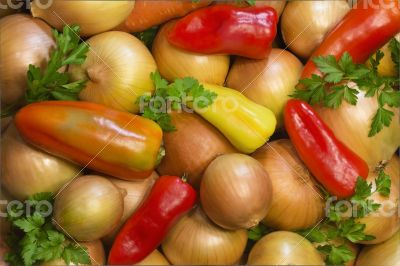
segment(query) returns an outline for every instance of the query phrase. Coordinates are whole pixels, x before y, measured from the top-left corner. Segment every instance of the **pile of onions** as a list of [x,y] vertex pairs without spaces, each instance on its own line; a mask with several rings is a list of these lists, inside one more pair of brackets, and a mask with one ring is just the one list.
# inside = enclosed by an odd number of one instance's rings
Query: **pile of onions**
[[162,249],[167,258],[172,264],[187,265],[230,265],[239,262],[247,243],[247,231],[243,230],[231,231],[225,230],[213,224],[204,214],[199,207],[182,218],[172,229],[162,244]]
[[[90,265],[105,265],[106,261],[106,258],[104,248],[102,243],[99,239],[95,241],[87,242],[78,242],[78,245],[82,247],[86,247],[87,248],[87,252],[89,256],[91,261]],[[53,260],[41,263],[40,266],[62,266],[67,265],[65,261],[62,259],[56,259],[58,260]]]
[[400,251],[399,247],[400,235],[400,231],[396,231],[398,232],[388,240],[380,244],[368,246],[365,246],[360,253],[358,257],[356,262],[356,266],[374,266],[378,265],[383,266],[389,266],[398,265],[400,258]]
[[31,4],[31,12],[33,17],[37,17],[42,19],[52,26],[61,31],[65,24],[75,24],[81,27],[80,35],[85,36],[89,36],[113,29],[115,27],[124,21],[128,16],[134,7],[134,1],[109,1],[105,3],[102,1],[75,1],[55,0],[44,3],[39,0],[34,0]]
[[44,67],[49,58],[50,52],[56,44],[52,37],[51,28],[42,20],[33,18],[27,15],[20,14],[16,14],[5,17],[0,20],[0,54],[0,77],[1,103],[5,105],[12,104],[23,98],[26,88],[27,72],[29,64]]
[[316,248],[306,239],[296,233],[285,231],[276,231],[265,236],[256,243],[249,254],[248,265],[325,265],[323,260]]
[[272,201],[272,185],[267,173],[259,162],[247,155],[234,153],[222,155],[218,157],[207,167],[202,180],[200,190],[200,197],[202,206],[205,212],[210,219],[221,227],[232,230],[241,229],[246,229],[255,226],[266,216]]
[[332,130],[337,138],[364,159],[372,170],[391,159],[400,144],[400,112],[399,108],[387,108],[395,114],[392,120],[390,127],[384,127],[383,130],[373,137],[368,137],[368,133],[370,129],[372,119],[379,107],[378,102],[376,97],[366,97],[361,91],[358,95],[358,101],[357,105],[351,105],[344,101],[338,109],[334,109],[322,107],[315,107],[315,109],[323,120]]
[[[358,220],[358,222],[366,225],[365,234],[376,236],[376,239],[369,241],[362,241],[361,244],[373,244],[380,243],[392,237],[394,233],[400,229],[399,201],[400,173],[400,158],[396,155],[393,157],[385,168],[385,173],[391,177],[391,190],[389,198],[382,196],[378,193],[375,193],[370,197],[374,202],[382,204],[380,208],[377,212],[370,213],[365,217]],[[373,182],[377,177],[377,173],[371,173],[366,180],[369,182]]]
[[139,105],[135,103],[138,97],[146,93],[151,93],[154,89],[154,85],[150,78],[150,74],[156,70],[157,66],[150,52],[142,42],[132,35],[124,32],[111,31],[94,36],[87,41],[90,46],[90,50],[85,61],[82,65],[71,65],[69,71],[74,80],[88,80],[85,87],[81,92],[79,96],[81,100],[93,102],[105,105],[115,109],[137,113],[139,110]]
[[140,262],[134,265],[170,265],[166,258],[165,258],[163,254],[156,249],[153,252]]
[[55,223],[60,229],[60,231],[65,232],[78,241],[92,241],[102,238],[116,228],[120,222],[123,212],[123,196],[120,190],[110,181],[103,177],[91,175],[92,176],[84,176],[77,179],[64,189],[56,197],[54,207],[54,217]]
[[158,69],[161,75],[168,80],[172,81],[177,78],[192,77],[200,81],[218,85],[222,85],[224,82],[229,69],[229,55],[206,55],[188,52],[175,47],[170,44],[166,38],[166,35],[175,22],[173,21],[164,25],[159,31],[153,43],[152,53],[157,63]]
[[343,0],[339,1],[290,1],[285,8],[281,18],[281,26],[282,36],[286,45],[297,55],[303,58],[308,58],[312,53],[321,43],[327,34],[344,16],[350,9],[348,1]]
[[325,202],[317,183],[306,167],[298,156],[294,147],[288,139],[281,139],[269,143],[255,152],[252,156],[262,164],[267,172],[272,183],[273,190],[271,207],[263,221],[267,226],[281,230],[298,230],[312,227],[323,219]]
[[123,200],[124,202],[123,214],[121,219],[117,227],[111,232],[102,239],[107,243],[111,245],[119,230],[125,222],[133,213],[139,206],[151,188],[158,177],[158,173],[153,172],[151,176],[143,180],[133,181],[129,181],[112,178],[108,178],[115,186],[121,190],[125,190],[126,194]]
[[218,155],[237,152],[236,150],[224,136],[213,126],[198,115],[194,113],[180,112],[171,112],[172,124],[176,127],[176,131],[164,133],[163,141],[166,154],[157,169],[161,175],[174,175],[181,176],[185,175],[189,183],[198,188],[200,184],[202,174],[206,168]]
[[51,192],[55,193],[63,186],[80,173],[80,168],[76,165],[32,147],[23,141],[14,125],[8,127],[1,140],[2,155],[1,172],[1,182],[10,194],[16,198],[21,200],[40,192]]
[[267,59],[259,60],[240,58],[236,59],[229,72],[227,79],[227,86],[241,92],[247,97],[253,101],[268,108],[273,111],[277,119],[278,127],[283,127],[283,109],[290,95],[295,91],[295,87],[300,77],[303,65],[294,55],[287,51],[280,49],[274,48]]

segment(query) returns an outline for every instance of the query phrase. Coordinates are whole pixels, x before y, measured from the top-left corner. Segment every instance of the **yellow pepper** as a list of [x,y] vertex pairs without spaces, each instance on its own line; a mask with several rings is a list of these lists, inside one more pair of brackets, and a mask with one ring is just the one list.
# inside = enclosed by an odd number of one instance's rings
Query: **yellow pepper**
[[244,153],[251,153],[263,145],[275,131],[277,121],[272,111],[265,107],[255,103],[236,90],[212,84],[203,84],[205,89],[214,92],[218,95],[212,104],[204,108],[199,107],[195,101],[191,107],[200,115],[220,130],[231,143],[239,150]]

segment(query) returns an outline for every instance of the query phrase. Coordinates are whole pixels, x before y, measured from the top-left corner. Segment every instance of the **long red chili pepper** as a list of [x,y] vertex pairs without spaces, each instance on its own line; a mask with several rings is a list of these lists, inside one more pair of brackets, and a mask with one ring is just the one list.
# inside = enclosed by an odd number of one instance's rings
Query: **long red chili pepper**
[[285,126],[290,138],[300,157],[313,175],[325,188],[329,192],[339,198],[351,196],[355,191],[356,179],[360,176],[366,179],[368,175],[368,164],[335,137],[333,133],[315,112],[310,105],[303,101],[292,99],[287,102],[284,113]]
[[[354,8],[349,11],[340,23],[332,30],[319,47],[315,50],[310,59],[322,55],[333,55],[338,59],[342,56],[345,51],[349,52],[354,62],[359,63],[364,63],[368,57],[392,38],[396,33],[400,32],[400,1],[394,0],[360,0]],[[308,78],[313,74],[318,74],[320,73],[313,62],[309,60],[303,69],[302,78]]]
[[132,265],[139,262],[149,255],[159,245],[166,235],[169,230],[177,221],[182,216],[193,207],[196,201],[196,191],[187,183],[180,178],[175,176],[162,176],[155,183],[150,193],[141,206],[127,221],[118,234],[114,242],[109,255],[109,265]]
[[168,38],[169,42],[178,47],[189,51],[208,54],[233,54],[256,59],[266,58],[271,50],[271,44],[276,35],[277,17],[276,11],[270,7],[252,7],[242,8],[229,5],[216,5],[200,9],[193,12],[178,21],[169,33]]

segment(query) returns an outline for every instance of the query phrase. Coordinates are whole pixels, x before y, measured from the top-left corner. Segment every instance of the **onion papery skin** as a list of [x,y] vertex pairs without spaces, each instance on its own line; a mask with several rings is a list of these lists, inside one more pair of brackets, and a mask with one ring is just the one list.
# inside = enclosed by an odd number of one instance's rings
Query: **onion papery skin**
[[65,24],[73,25],[71,24],[80,25],[80,36],[90,36],[110,30],[117,26],[126,19],[134,7],[134,1],[90,1],[77,1],[55,0],[49,1],[49,4],[43,4],[41,0],[34,0],[31,4],[31,12],[34,18],[35,17],[41,18],[53,27],[60,31],[61,31]]
[[296,233],[285,231],[276,231],[265,236],[256,243],[250,252],[247,265],[325,265],[319,253],[309,241]]
[[14,125],[12,124],[7,129],[1,139],[1,161],[1,183],[14,198],[22,200],[27,198],[32,195],[42,192],[50,192],[55,193],[74,178],[80,175],[80,167],[62,159],[49,154],[33,147],[28,144],[22,139]]
[[171,28],[172,28],[176,21],[173,21],[166,24],[159,30],[153,43],[152,53],[157,63],[158,69],[161,75],[166,79],[171,82],[177,78],[192,77],[202,82],[219,85],[223,85],[229,69],[230,60],[228,55],[208,55],[189,52],[172,46],[167,40],[166,35]]
[[282,139],[270,142],[255,152],[252,157],[259,161],[267,172],[272,183],[273,192],[271,206],[266,216],[263,220],[263,223],[270,227],[280,230],[296,230],[310,228],[319,222],[324,218],[324,212],[325,202],[317,182],[311,174],[298,156],[294,147],[289,139]]
[[334,109],[323,107],[315,106],[316,111],[322,119],[329,127],[333,132],[337,138],[358,155],[367,163],[371,171],[390,160],[400,144],[400,112],[399,108],[389,108],[394,114],[392,121],[389,127],[384,127],[381,132],[372,137],[368,137],[368,133],[371,125],[372,119],[379,107],[378,102],[376,97],[365,97],[365,93],[361,92],[358,95],[358,101],[357,105],[351,105],[344,101],[339,108]]
[[120,222],[123,212],[123,196],[119,189],[110,181],[104,177],[91,175],[81,177],[76,179],[58,194],[55,199],[53,218],[54,218],[56,226],[78,241],[93,241],[105,236],[117,227]]
[[303,66],[296,56],[287,51],[277,48],[273,48],[267,59],[257,60],[238,57],[235,61],[230,70],[227,79],[227,87],[237,90],[253,101],[270,109],[275,115],[277,119],[277,128],[283,128],[283,109],[290,95],[295,91],[295,87],[300,77]]
[[238,152],[223,135],[213,126],[197,114],[184,112],[171,112],[172,124],[176,127],[176,131],[166,132],[163,136],[163,141],[166,154],[156,170],[162,175],[172,175],[181,176],[185,175],[189,183],[198,189],[200,186],[201,178],[204,171],[214,158],[223,154]]
[[322,42],[327,34],[345,15],[350,9],[347,1],[341,0],[343,1],[291,1],[287,4],[281,17],[281,30],[283,39],[285,43],[296,55],[305,59],[309,57],[312,53]]
[[138,39],[132,35],[124,32],[112,31],[107,32],[91,37],[87,42],[90,46],[90,50],[85,61],[82,65],[71,65],[69,69],[73,80],[88,80],[84,89],[80,92],[79,97],[82,100],[102,104],[115,109],[135,113],[139,113],[139,105],[135,102],[140,96],[146,93],[152,93],[154,90],[154,85],[149,75],[156,70],[157,66],[150,52],[144,44]]
[[272,184],[268,175],[261,164],[250,156],[235,153],[222,155],[216,158],[207,168],[203,176],[200,189],[200,198],[202,206],[206,214],[213,222],[222,227],[230,230],[247,229],[257,225],[266,216],[272,201]]
[[143,260],[135,265],[170,265],[168,261],[161,252],[156,249],[157,250],[155,250]]
[[238,262],[244,251],[247,241],[247,231],[243,230],[229,231],[221,228],[211,222],[199,208],[197,208],[186,215],[174,226],[162,244],[162,249],[167,258],[172,264],[185,265],[231,265]]
[[29,64],[41,67],[45,67],[49,58],[50,52],[55,46],[55,42],[52,36],[51,27],[41,20],[22,14],[15,14],[4,17],[0,21],[0,76],[0,91],[2,105],[7,105],[22,101],[27,85],[27,73]]

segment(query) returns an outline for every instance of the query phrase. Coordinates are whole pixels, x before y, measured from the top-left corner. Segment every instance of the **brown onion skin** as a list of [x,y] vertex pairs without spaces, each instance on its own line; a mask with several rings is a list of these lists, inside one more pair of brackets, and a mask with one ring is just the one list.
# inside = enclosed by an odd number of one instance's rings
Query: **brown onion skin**
[[263,221],[267,226],[281,230],[298,230],[312,227],[324,218],[324,213],[325,201],[318,187],[318,183],[311,174],[298,156],[296,151],[289,139],[282,139],[270,142],[255,152],[252,157],[259,161],[267,172],[272,183],[273,190],[271,207]]
[[176,131],[168,132],[164,133],[163,138],[166,154],[157,168],[157,171],[162,175],[172,175],[181,176],[185,175],[189,183],[197,188],[200,186],[201,176],[208,165],[218,156],[224,154],[238,152],[223,135],[213,126],[197,114],[193,113],[188,113],[184,112],[171,112],[172,124],[176,127]]
[[156,249],[153,252],[140,262],[134,265],[171,265],[161,252]]
[[260,239],[254,246],[250,252],[247,265],[325,265],[324,262],[319,253],[309,241],[296,233],[285,231],[276,231],[269,234]]
[[270,180],[268,174],[260,163],[251,157],[246,155],[236,153],[222,155],[216,158],[207,168],[203,176],[200,189],[200,196],[202,207],[209,218],[218,225],[228,230],[247,229],[256,225],[264,218],[268,211],[272,201],[272,185]]
[[230,231],[219,227],[210,221],[199,207],[186,214],[173,228],[162,243],[162,249],[165,255],[172,264],[177,265],[231,265],[239,261],[245,249],[247,241],[247,230],[242,230]]
[[0,55],[0,77],[1,103],[4,105],[12,104],[22,99],[26,89],[27,72],[29,64],[44,67],[49,58],[50,52],[55,46],[55,42],[52,36],[51,27],[41,20],[27,15],[19,14],[15,14],[4,17],[0,21]]

